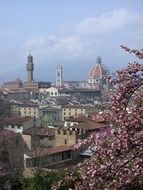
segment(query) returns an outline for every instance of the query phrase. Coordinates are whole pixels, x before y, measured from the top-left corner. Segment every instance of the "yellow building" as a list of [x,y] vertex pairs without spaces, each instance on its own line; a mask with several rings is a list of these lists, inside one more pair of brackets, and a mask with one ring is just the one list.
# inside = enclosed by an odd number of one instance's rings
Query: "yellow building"
[[38,104],[13,104],[12,107],[12,113],[13,115],[22,116],[28,116],[38,118]]
[[63,122],[66,118],[72,117],[76,117],[81,114],[85,114],[86,112],[86,108],[82,106],[78,105],[79,106],[73,105],[65,105],[67,106],[63,106],[62,109],[62,118]]

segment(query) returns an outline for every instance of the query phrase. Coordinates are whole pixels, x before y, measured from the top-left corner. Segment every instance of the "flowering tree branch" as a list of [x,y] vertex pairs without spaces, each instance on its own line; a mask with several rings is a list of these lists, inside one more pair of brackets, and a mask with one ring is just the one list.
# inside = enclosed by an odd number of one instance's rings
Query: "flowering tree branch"
[[[74,175],[74,172],[69,175],[52,188],[58,190],[63,188],[65,184],[70,184],[73,189],[79,190],[83,190],[87,189],[92,190],[110,190],[125,189],[128,185],[131,186],[136,179],[138,185],[143,185],[143,141],[142,143],[143,135],[143,65],[133,62],[135,63],[129,63],[128,67],[116,72],[115,75],[109,78],[109,82],[113,84],[114,88],[110,95],[110,99],[108,103],[108,119],[110,123],[109,127],[101,132],[94,133],[86,139],[76,145],[77,149],[78,148],[85,145],[89,145],[94,152],[94,155],[90,159],[86,159],[84,162],[79,164],[76,169],[78,172],[77,176]],[[125,46],[121,46],[124,50],[130,53],[134,53],[138,58],[143,59],[143,50],[131,50]]]

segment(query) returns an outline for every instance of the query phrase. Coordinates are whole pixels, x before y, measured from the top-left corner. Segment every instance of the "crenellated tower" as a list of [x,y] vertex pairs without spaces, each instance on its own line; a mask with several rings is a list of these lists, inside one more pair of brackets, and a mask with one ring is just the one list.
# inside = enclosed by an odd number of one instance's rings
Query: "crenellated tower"
[[33,57],[30,53],[27,57],[27,59],[28,63],[26,64],[27,76],[27,82],[31,83],[32,81],[33,83],[33,74],[34,66],[33,61]]

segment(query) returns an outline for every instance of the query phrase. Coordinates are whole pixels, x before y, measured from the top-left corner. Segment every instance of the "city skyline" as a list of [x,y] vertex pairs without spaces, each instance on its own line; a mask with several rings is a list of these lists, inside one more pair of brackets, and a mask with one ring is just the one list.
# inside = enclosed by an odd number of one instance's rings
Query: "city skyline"
[[125,44],[132,48],[141,49],[143,41],[142,37],[143,33],[142,9],[143,3],[142,1],[126,1],[114,2],[113,0],[107,1],[103,0],[99,2],[92,0],[88,1],[84,0],[74,1],[67,1],[63,0],[59,1],[55,0],[53,2],[44,0],[35,2],[34,0],[21,2],[14,0],[13,2],[5,1],[0,1],[0,15],[1,19],[0,28],[1,28],[0,35],[0,63],[1,67],[0,76],[0,83],[17,78],[21,78],[22,80],[26,80],[26,65],[27,57],[30,52],[33,55],[35,68],[34,75],[35,80],[55,81],[55,75],[56,65],[61,64],[64,69],[64,80],[86,80],[88,76],[88,73],[95,63],[98,55],[102,57],[103,63],[111,72],[122,67],[126,66],[129,61],[138,60],[134,57],[126,55],[120,48],[120,44]]

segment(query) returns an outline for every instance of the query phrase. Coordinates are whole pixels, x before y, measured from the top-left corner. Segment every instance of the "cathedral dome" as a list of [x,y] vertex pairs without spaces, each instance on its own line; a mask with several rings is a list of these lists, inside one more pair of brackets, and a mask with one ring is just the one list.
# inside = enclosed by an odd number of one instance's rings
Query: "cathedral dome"
[[23,86],[23,83],[21,79],[17,78],[12,81],[12,82],[16,84],[21,86],[22,84]]
[[108,71],[106,70],[104,66],[101,62],[101,58],[99,56],[97,59],[97,62],[94,66],[89,73],[89,81],[91,79],[95,79],[100,80],[98,79],[103,79],[103,77],[108,75]]

